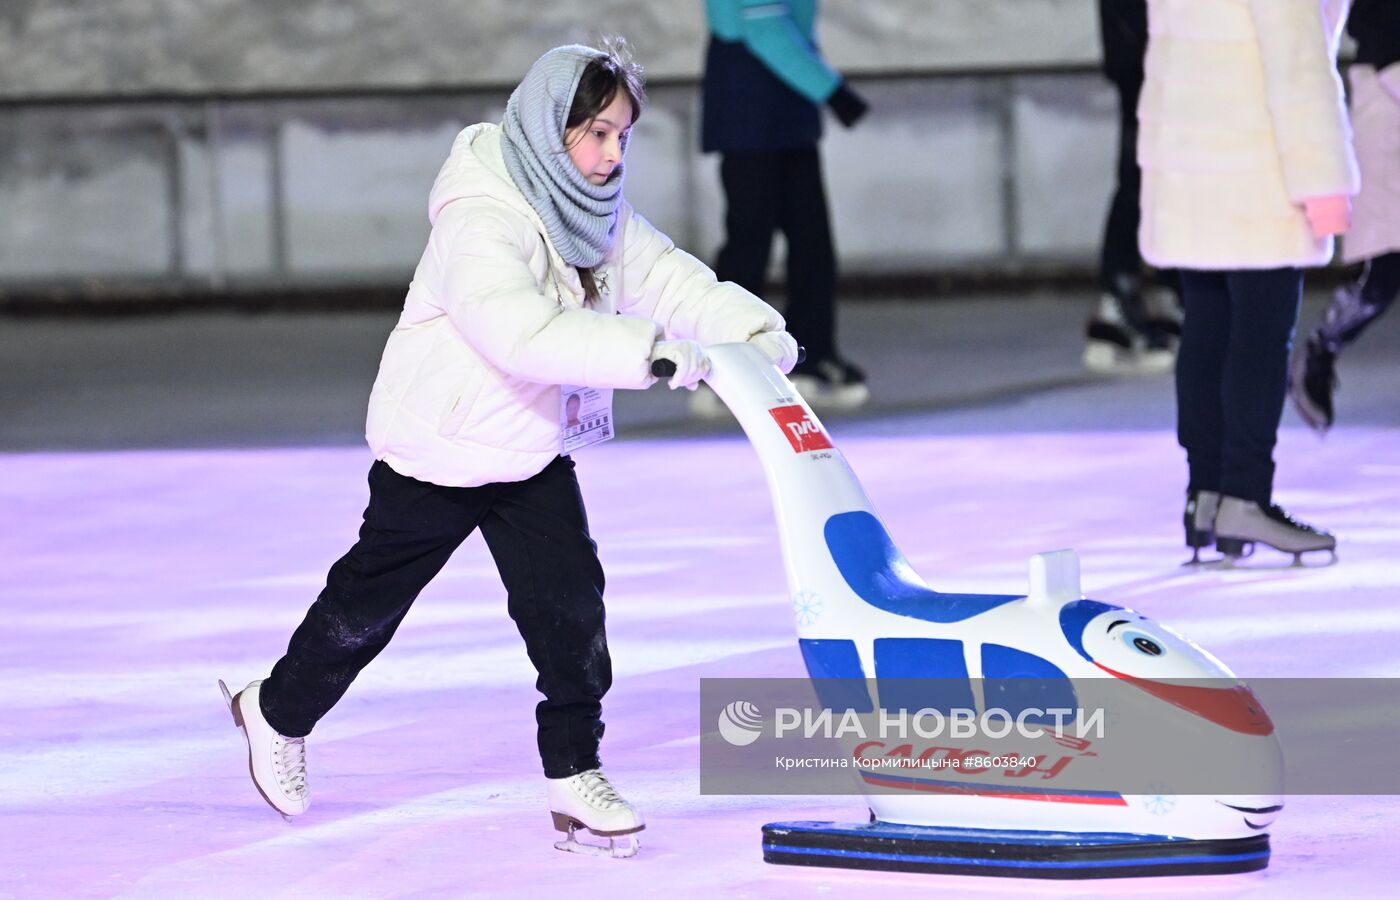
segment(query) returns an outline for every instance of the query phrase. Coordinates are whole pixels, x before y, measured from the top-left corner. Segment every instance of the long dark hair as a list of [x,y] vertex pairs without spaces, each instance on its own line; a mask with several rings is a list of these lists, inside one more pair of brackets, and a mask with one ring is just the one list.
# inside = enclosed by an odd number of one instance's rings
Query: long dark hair
[[[591,121],[613,102],[619,91],[624,91],[632,107],[632,124],[640,117],[646,101],[642,67],[633,60],[625,40],[619,36],[609,36],[600,41],[600,48],[606,55],[590,61],[582,71],[564,127],[567,132]],[[585,300],[590,302],[598,299],[599,291],[592,267],[577,267],[585,295]]]

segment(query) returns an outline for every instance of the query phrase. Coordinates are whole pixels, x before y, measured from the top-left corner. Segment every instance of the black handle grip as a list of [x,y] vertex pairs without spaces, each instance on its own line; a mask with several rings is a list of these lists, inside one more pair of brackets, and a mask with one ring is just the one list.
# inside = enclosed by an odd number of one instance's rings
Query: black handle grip
[[[650,371],[653,377],[660,378],[672,377],[676,372],[677,368],[675,362],[669,359],[658,359],[651,362]],[[806,360],[806,352],[805,347],[799,346],[797,356],[797,362],[800,363]]]

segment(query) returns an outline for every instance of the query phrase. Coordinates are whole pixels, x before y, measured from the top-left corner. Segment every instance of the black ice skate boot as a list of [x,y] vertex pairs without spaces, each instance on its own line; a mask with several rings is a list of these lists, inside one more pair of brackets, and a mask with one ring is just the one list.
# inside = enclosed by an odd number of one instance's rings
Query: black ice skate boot
[[1181,334],[1184,315],[1181,301],[1176,292],[1167,286],[1155,285],[1144,289],[1142,296],[1142,310],[1141,314],[1150,346],[1165,347],[1175,354]]
[[1336,538],[1330,533],[1295,520],[1276,504],[1264,504],[1222,495],[1215,523],[1216,548],[1230,560],[1238,559],[1249,551],[1254,543],[1261,543],[1283,552],[1293,554],[1295,564],[1301,564],[1302,554],[1311,551],[1328,551],[1335,561]]
[[1324,435],[1334,422],[1334,392],[1338,383],[1335,371],[1335,355],[1317,333],[1308,339],[1304,351],[1296,356],[1290,369],[1289,394],[1299,415],[1313,428]]
[[1157,374],[1170,371],[1174,363],[1174,355],[1164,335],[1151,340],[1127,303],[1114,293],[1105,292],[1097,299],[1093,313],[1086,326],[1086,341],[1082,364],[1090,371],[1110,375],[1134,375]]
[[1308,338],[1303,352],[1296,356],[1290,369],[1289,392],[1300,415],[1319,433],[1325,433],[1334,423],[1334,397],[1339,383],[1336,373],[1336,361],[1342,350],[1356,339],[1391,304],[1366,302],[1367,287],[1373,268],[1369,267],[1363,280],[1337,289],[1323,315],[1321,321]]
[[864,372],[852,363],[834,355],[821,359],[806,359],[796,365],[788,376],[796,389],[813,409],[820,411],[848,411],[862,406],[869,398],[869,390]]
[[1198,564],[1200,548],[1209,547],[1215,540],[1215,525],[1221,497],[1218,492],[1205,490],[1188,491],[1184,517],[1185,543],[1194,552],[1189,564]]

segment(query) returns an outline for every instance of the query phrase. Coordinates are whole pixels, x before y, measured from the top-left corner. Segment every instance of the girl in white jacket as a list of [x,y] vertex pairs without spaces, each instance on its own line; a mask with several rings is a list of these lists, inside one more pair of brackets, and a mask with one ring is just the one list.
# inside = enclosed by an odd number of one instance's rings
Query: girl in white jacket
[[708,371],[702,344],[751,340],[786,372],[796,363],[797,348],[776,311],[741,288],[724,282],[632,211],[622,196],[623,159],[631,128],[644,103],[639,69],[614,50],[566,45],[543,54],[513,92],[502,125],[478,124],[460,132],[429,196],[431,232],[397,325],[389,338],[369,403],[367,438],[376,458],[369,474],[370,498],[357,544],[330,569],[327,584],[266,681],[255,681],[232,699],[235,716],[247,736],[253,780],[269,803],[288,816],[308,807],[303,739],[389,640],[415,598],[470,533],[480,528],[508,592],[508,607],[539,675],[538,742],[556,827],[571,833],[577,825],[610,836],[640,832],[643,817],[617,794],[600,770],[601,700],[611,682],[602,600],[604,580],[570,458],[577,427],[563,428],[566,397],[586,392],[594,421],[607,414],[607,388],[648,388],[653,361],[670,360],[677,368],[670,387],[693,387]]
[[1185,315],[1177,365],[1178,439],[1187,452],[1189,475],[1185,521],[1187,545],[1195,549],[1214,541],[1221,552],[1234,557],[1256,542],[1294,553],[1335,548],[1333,535],[1291,519],[1272,499],[1274,467],[1272,455],[1285,397],[1289,348],[1301,298],[1302,267],[1324,265],[1332,258],[1333,236],[1346,230],[1350,197],[1359,185],[1334,54],[1347,0],[1150,0],[1146,82],[1139,110],[1139,158],[1143,172],[1140,242],[1144,257],[1157,267],[1181,269]]

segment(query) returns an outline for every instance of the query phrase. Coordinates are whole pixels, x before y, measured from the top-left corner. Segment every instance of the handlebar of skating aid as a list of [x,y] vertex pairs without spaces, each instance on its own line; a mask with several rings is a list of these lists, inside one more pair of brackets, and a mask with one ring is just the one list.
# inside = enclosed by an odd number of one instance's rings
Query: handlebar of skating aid
[[[676,371],[676,365],[674,361],[667,359],[660,359],[652,361],[650,370],[653,377],[660,378],[665,378],[673,376]],[[805,347],[798,346],[797,363],[805,362],[806,354]]]

